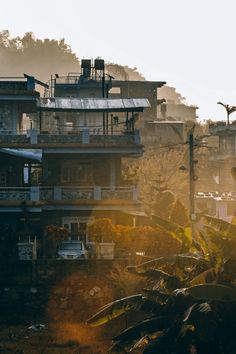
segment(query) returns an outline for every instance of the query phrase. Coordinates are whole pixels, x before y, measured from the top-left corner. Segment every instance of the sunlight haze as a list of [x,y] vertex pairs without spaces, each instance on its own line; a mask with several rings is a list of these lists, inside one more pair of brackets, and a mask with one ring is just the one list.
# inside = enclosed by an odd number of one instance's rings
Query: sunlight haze
[[[220,101],[236,106],[235,67],[236,58],[235,39],[235,28],[236,4],[234,0],[221,1],[217,0],[181,0],[177,1],[171,0],[162,1],[158,0],[118,0],[92,0],[88,2],[76,0],[58,1],[52,0],[48,1],[34,2],[28,0],[20,1],[10,1],[3,3],[0,16],[1,24],[1,30],[9,30],[12,37],[21,36],[26,32],[33,32],[37,38],[64,39],[79,58],[102,57],[105,61],[134,67],[149,80],[166,81],[168,86],[172,86],[185,97],[187,102],[199,107],[198,113],[199,119],[225,119],[225,113],[223,108],[216,103]],[[236,112],[230,118],[236,119]]]

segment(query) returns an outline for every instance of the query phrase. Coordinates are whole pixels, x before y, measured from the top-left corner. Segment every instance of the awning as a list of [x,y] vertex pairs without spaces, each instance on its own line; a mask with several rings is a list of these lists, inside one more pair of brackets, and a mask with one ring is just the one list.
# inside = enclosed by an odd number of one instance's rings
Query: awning
[[42,150],[40,149],[31,150],[27,149],[16,149],[6,148],[2,148],[1,147],[0,152],[7,154],[12,155],[23,158],[37,161],[41,162],[42,160]]

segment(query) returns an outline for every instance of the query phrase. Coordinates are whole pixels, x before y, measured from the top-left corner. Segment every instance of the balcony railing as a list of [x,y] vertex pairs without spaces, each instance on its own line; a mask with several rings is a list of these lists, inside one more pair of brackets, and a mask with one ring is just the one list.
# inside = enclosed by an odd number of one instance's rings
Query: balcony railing
[[0,201],[30,201],[37,202],[64,201],[89,200],[93,201],[106,200],[115,200],[138,201],[138,191],[136,186],[122,187],[81,186],[36,186],[34,187],[0,187]]
[[30,189],[31,188],[19,187],[0,187],[0,200],[9,201],[24,201],[31,200]]
[[76,144],[74,143],[83,144],[140,144],[140,139],[139,130],[135,130],[134,132],[114,131],[114,133],[104,134],[102,130],[96,131],[93,129],[86,129],[70,131],[63,130],[59,131],[39,131],[32,129],[27,132],[27,134],[23,132],[19,133],[14,132],[7,130],[0,130],[0,144],[9,144],[13,145],[22,144],[34,144],[32,145],[39,144]]

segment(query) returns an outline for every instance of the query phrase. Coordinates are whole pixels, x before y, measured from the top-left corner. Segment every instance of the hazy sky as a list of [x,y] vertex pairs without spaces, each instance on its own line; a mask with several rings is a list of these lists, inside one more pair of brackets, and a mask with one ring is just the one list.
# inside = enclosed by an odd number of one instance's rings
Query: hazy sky
[[[236,105],[236,43],[235,39],[236,29],[236,0],[108,0],[43,0],[39,1],[25,0],[9,0],[3,2],[1,6],[0,18],[1,30],[8,29],[12,36],[22,35],[26,32],[32,31],[39,38],[64,38],[79,58],[103,57],[106,61],[137,68],[148,80],[166,81],[169,86],[174,86],[186,99],[189,104],[193,104],[199,107],[198,114],[201,119],[225,119],[224,107],[215,104],[220,100],[231,105]],[[230,116],[236,120],[236,112]]]

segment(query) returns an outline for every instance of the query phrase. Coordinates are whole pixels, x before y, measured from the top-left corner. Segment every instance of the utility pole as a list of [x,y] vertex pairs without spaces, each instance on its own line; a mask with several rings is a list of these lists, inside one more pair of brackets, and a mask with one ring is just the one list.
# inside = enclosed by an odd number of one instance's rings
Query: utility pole
[[194,127],[190,129],[189,134],[189,199],[190,211],[190,215],[192,234],[193,239],[195,235],[195,218],[196,220],[195,209],[194,197],[195,191],[195,180],[194,161],[194,136],[193,138]]

